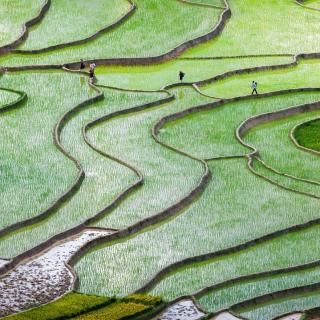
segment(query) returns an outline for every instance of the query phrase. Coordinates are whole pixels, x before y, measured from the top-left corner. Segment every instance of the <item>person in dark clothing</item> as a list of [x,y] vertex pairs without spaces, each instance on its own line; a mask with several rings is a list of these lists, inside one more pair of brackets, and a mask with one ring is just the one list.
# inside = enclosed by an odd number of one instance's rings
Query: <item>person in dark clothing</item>
[[83,59],[81,59],[80,62],[80,70],[86,69],[85,68],[85,62],[84,64]]
[[185,74],[185,72],[184,74],[181,70],[179,73],[179,77],[180,81],[183,81]]
[[257,90],[257,86],[258,86],[257,82],[253,81],[251,86],[252,90],[252,96],[255,92],[255,94],[258,94]]
[[94,81],[95,76],[94,73],[94,69],[91,68],[89,71],[89,79],[90,83],[93,83]]

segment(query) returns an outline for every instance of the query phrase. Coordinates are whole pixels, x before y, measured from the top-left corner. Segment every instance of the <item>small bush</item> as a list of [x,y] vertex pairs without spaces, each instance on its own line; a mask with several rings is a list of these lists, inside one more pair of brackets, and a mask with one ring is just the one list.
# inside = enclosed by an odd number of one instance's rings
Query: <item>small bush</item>
[[305,123],[300,126],[295,130],[294,135],[297,141],[303,146],[313,150],[320,151],[320,120],[318,119],[316,120],[310,121]]

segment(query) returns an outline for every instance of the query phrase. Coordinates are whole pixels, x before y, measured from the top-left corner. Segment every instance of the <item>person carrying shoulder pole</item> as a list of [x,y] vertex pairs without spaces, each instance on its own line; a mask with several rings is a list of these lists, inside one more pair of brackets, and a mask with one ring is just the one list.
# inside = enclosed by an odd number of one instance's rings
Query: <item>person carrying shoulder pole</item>
[[95,77],[94,71],[96,66],[96,64],[95,63],[91,63],[89,67],[89,81],[92,85],[94,83]]
[[255,92],[255,94],[258,94],[257,90],[257,86],[258,86],[257,82],[253,81],[252,82],[252,86],[251,84],[252,92],[252,96]]

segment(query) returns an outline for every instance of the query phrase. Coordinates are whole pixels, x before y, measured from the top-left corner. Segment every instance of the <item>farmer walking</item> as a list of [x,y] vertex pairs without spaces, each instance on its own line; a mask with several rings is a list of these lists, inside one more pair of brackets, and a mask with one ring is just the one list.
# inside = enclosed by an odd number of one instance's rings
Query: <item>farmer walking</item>
[[257,82],[253,81],[251,86],[252,90],[252,96],[255,92],[255,94],[258,94],[257,90],[257,86],[258,86]]
[[86,69],[85,68],[85,64],[82,58],[80,61],[80,70]]
[[94,83],[95,76],[94,72],[96,65],[97,64],[94,63],[90,64],[89,69],[89,80],[91,84]]
[[185,72],[184,74],[181,70],[179,73],[179,77],[180,81],[183,81],[183,79],[185,75]]

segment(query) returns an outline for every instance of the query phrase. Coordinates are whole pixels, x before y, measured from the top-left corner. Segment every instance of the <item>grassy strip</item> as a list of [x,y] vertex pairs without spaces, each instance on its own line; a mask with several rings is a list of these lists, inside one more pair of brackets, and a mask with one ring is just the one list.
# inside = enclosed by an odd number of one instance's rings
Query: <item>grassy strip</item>
[[143,304],[148,305],[157,305],[161,303],[162,302],[162,298],[158,296],[154,296],[141,294],[132,294],[122,299],[122,301],[126,302],[136,302],[140,303],[143,302]]
[[[206,289],[203,296],[197,296],[202,306],[208,310],[216,312],[226,309],[235,304],[254,298],[263,294],[269,294],[276,291],[291,289],[291,288],[314,284],[318,281],[320,273],[320,264],[318,260],[313,267],[306,267],[298,271],[279,272],[278,274],[272,275],[256,274],[256,277],[254,277],[237,281],[237,277],[228,279],[228,283],[225,285],[218,283],[215,288],[212,286],[211,291]],[[260,256],[265,252],[266,245],[262,245],[253,250]],[[205,268],[204,264],[203,266],[195,266],[189,270],[188,274],[198,271],[202,273],[201,268]],[[278,241],[274,241],[275,248],[280,248],[281,245],[285,244],[285,239],[284,237]],[[299,239],[303,240],[308,237],[300,235],[301,236],[294,235],[291,237],[287,237],[286,240],[290,241],[290,238],[294,240]],[[267,253],[269,259],[273,258],[271,253]],[[285,257],[286,260],[289,261],[289,257]],[[232,261],[231,255],[228,260]],[[238,256],[236,254],[235,259],[237,260]],[[267,257],[261,260],[266,261]],[[270,263],[265,266],[269,267]],[[281,259],[277,254],[277,258]],[[290,246],[290,251],[292,250]]]
[[225,4],[223,0],[186,0],[176,0],[178,1],[192,5],[201,6],[211,7],[212,8],[223,9],[225,8]]
[[50,320],[75,319],[93,319],[97,320],[104,319],[112,320],[139,319],[148,318],[165,306],[160,297],[144,295],[131,295],[121,299],[91,295],[88,295],[76,292],[71,292],[57,300],[48,304],[38,307],[22,313],[6,317],[5,319],[12,320]]
[[151,310],[151,306],[140,303],[134,302],[121,302],[121,301],[111,305],[79,316],[73,319],[86,320],[106,320],[104,319],[113,320],[123,320],[132,318],[134,316],[140,315],[145,312]]
[[90,295],[87,295],[75,292],[72,292],[65,295],[59,299],[53,302],[22,313],[21,313],[7,317],[4,319],[13,320],[53,320],[67,319],[107,305],[112,303],[116,300],[113,298]]
[[[200,254],[204,254],[220,248],[226,248],[232,244],[239,244],[256,236],[260,236],[284,226],[289,226],[300,221],[307,221],[311,216],[318,217],[318,201],[306,199],[301,196],[296,196],[265,183],[248,172],[244,160],[231,160],[212,164],[211,169],[214,174],[213,179],[200,199],[186,210],[184,214],[167,223],[137,235],[126,241],[103,247],[83,258],[76,267],[78,273],[82,280],[80,284],[82,290],[93,290],[101,290],[101,285],[105,286],[113,293],[129,292],[144,284],[154,276],[157,271],[177,261]],[[168,300],[184,295],[227,277],[250,273],[265,270],[264,262],[269,262],[268,268],[275,268],[283,266],[290,266],[292,262],[292,255],[281,251],[287,258],[284,263],[279,257],[279,264],[267,254],[279,250],[268,247],[257,260],[254,254],[247,259],[244,255],[235,265],[231,260],[218,259],[217,264],[212,263],[210,268],[195,272],[182,269],[170,279],[163,279],[151,294],[163,295]],[[304,249],[298,257],[297,265],[316,256],[313,246],[308,254]],[[85,265],[92,261],[101,261],[101,267],[95,266],[90,267],[91,273],[85,272]],[[233,231],[227,233],[223,231],[226,224]],[[266,257],[267,261],[261,262],[261,257]],[[252,189],[254,185],[254,197],[252,197]],[[192,236],[195,229],[197,237]],[[255,261],[254,264],[247,261]],[[99,287],[94,281],[98,281]]]
[[299,144],[305,147],[313,150],[320,151],[320,119],[317,119],[306,122],[305,122],[296,128],[294,132],[294,136]]
[[106,320],[104,319],[113,320],[126,320],[133,319],[138,320],[149,319],[156,314],[165,307],[165,305],[160,297],[144,295],[131,295],[124,298],[117,300],[116,303],[110,305],[100,309],[87,313],[75,318],[81,320]]

